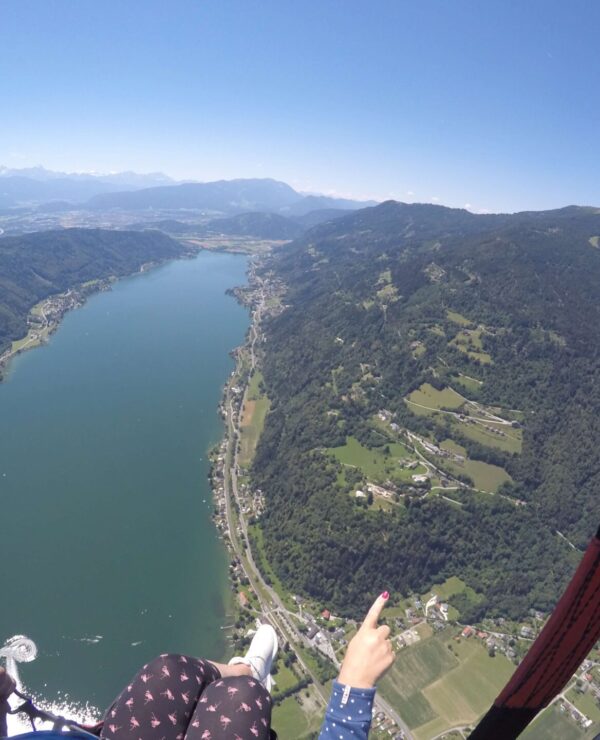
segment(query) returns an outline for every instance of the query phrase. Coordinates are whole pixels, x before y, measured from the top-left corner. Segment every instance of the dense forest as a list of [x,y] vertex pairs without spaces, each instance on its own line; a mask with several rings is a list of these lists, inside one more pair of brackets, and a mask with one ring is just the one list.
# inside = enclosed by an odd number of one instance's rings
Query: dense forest
[[252,236],[263,239],[287,240],[295,238],[301,235],[303,231],[302,225],[281,215],[274,213],[251,212],[236,215],[228,218],[214,219],[207,224],[206,229],[208,233]]
[[[477,216],[462,210],[388,202],[319,226],[270,257],[261,268],[286,283],[285,310],[265,322],[264,384],[272,403],[253,466],[254,482],[264,490],[268,505],[261,521],[267,554],[277,574],[295,591],[314,596],[344,614],[359,615],[369,600],[384,587],[398,592],[421,591],[453,574],[462,577],[481,596],[477,602],[459,605],[465,621],[489,615],[519,618],[531,608],[550,610],[580,556],[563,538],[582,549],[600,522],[600,248],[600,210],[572,207],[552,212]],[[471,396],[481,403],[519,410],[523,431],[522,454],[510,454],[462,439],[471,457],[504,466],[513,480],[502,487],[502,496],[463,495],[461,508],[436,496],[406,497],[401,506],[385,511],[360,506],[337,484],[338,468],[326,450],[343,444],[351,434],[371,450],[390,442],[371,422],[381,408],[388,409],[399,426],[438,438],[441,432],[432,419],[413,414],[403,399],[424,382],[443,389],[462,373],[472,379]],[[462,316],[481,330],[482,356],[459,350],[450,311]]]
[[60,293],[79,284],[95,279],[131,274],[146,263],[180,256],[184,250],[178,243],[159,232],[138,232],[75,228],[63,230],[33,233],[17,237],[0,238],[0,355],[10,346],[10,342],[27,334],[27,315],[33,306],[50,295]]

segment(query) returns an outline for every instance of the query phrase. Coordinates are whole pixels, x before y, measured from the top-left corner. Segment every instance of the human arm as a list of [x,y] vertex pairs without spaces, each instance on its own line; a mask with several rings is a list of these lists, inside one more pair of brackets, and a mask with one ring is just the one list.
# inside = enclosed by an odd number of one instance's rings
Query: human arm
[[362,740],[368,737],[371,722],[373,701],[375,696],[375,685],[393,663],[394,656],[389,637],[389,629],[386,625],[378,626],[378,619],[389,597],[385,591],[374,603],[357,633],[350,642],[337,681],[334,682],[319,740]]

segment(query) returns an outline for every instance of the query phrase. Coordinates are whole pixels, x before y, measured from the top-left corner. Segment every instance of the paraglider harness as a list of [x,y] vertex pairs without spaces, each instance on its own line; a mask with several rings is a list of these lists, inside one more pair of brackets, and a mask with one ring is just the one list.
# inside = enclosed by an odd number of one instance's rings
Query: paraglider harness
[[[80,739],[87,738],[98,738],[103,726],[103,722],[92,725],[83,725],[39,708],[34,703],[32,699],[19,691],[15,687],[10,694],[4,696],[0,695],[0,738],[7,737],[7,714],[11,715],[23,713],[29,718],[32,726],[32,732],[16,736],[22,740],[29,738],[36,738],[49,740],[68,737]],[[36,730],[35,721],[48,722],[52,724],[52,730],[46,731]],[[21,704],[12,709],[8,703],[8,696],[14,695],[23,700]],[[67,736],[61,731],[68,730]]]

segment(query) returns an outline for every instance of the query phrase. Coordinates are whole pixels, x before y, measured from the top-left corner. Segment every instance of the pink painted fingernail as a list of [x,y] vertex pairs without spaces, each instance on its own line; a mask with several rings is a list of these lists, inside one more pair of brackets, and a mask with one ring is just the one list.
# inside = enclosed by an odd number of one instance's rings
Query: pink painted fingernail
[[381,596],[384,600],[388,600],[389,598],[389,593],[388,591],[384,591],[381,595]]

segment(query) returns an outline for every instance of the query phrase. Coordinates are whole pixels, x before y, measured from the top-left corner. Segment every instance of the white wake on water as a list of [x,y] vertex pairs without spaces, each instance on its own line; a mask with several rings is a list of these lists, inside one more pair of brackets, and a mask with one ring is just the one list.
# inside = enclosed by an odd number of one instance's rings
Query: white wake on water
[[[32,698],[36,706],[55,715],[61,716],[82,724],[95,724],[101,718],[98,709],[90,705],[84,705],[70,701],[68,697],[53,702],[49,702],[30,694],[25,688],[22,693],[25,693]],[[13,737],[21,733],[31,731],[31,724],[25,716],[8,715],[8,737]],[[36,721],[36,730],[47,730],[52,729],[52,724]],[[14,703],[11,700],[11,706],[18,705],[20,700]]]
[[[0,648],[0,657],[5,659],[7,671],[14,679],[20,692],[32,698],[35,705],[41,709],[54,714],[82,724],[93,724],[100,720],[100,711],[91,705],[71,701],[67,694],[54,701],[48,701],[43,698],[30,694],[22,683],[18,668],[17,663],[32,662],[37,656],[37,647],[31,639],[21,635],[17,635],[7,640],[4,646]],[[32,729],[29,721],[25,715],[8,715],[8,737],[12,737]],[[13,695],[8,701],[13,710],[22,703],[21,699]],[[36,722],[36,729],[52,729],[51,723]],[[101,639],[101,635],[96,637]]]

